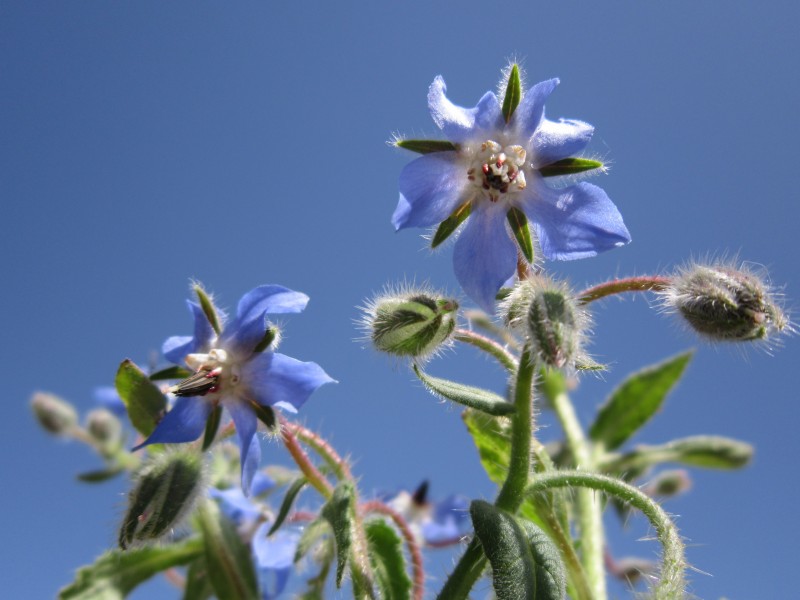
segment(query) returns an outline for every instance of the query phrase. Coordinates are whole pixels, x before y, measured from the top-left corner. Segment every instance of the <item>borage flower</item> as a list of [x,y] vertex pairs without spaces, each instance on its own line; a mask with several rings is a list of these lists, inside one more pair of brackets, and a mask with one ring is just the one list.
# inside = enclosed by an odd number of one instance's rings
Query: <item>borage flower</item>
[[514,276],[518,257],[532,263],[536,241],[546,259],[568,260],[588,257],[629,242],[631,238],[615,205],[601,188],[584,182],[557,190],[545,184],[545,177],[570,174],[602,167],[602,163],[572,157],[583,150],[591,139],[593,126],[577,120],[550,121],[544,117],[544,104],[559,82],[557,78],[541,82],[523,93],[516,64],[511,69],[503,106],[493,92],[487,92],[474,108],[460,108],[447,99],[445,81],[438,75],[429,88],[428,103],[432,118],[450,141],[400,140],[395,144],[425,154],[405,166],[399,179],[400,199],[391,221],[396,229],[439,226],[431,244],[435,247],[468,218],[454,249],[454,271],[464,291],[485,310],[493,312],[495,297],[501,286]]
[[463,537],[471,531],[471,524],[469,514],[469,501],[466,497],[458,495],[452,495],[441,501],[432,501],[428,499],[428,482],[424,481],[413,493],[404,490],[384,497],[385,503],[404,517],[412,531],[425,544],[432,547],[442,547],[459,543]]
[[149,437],[133,450],[152,443],[180,443],[196,440],[203,432],[209,418],[217,407],[225,407],[231,415],[238,434],[240,445],[242,490],[248,495],[253,476],[260,462],[261,451],[259,441],[255,435],[260,415],[271,415],[271,407],[278,407],[295,414],[317,387],[333,381],[316,363],[299,361],[271,350],[276,331],[268,326],[266,314],[301,313],[309,299],[306,295],[277,285],[264,285],[256,288],[244,295],[238,304],[236,317],[226,324],[219,318],[202,290],[196,287],[202,303],[187,302],[195,320],[194,336],[177,336],[168,338],[161,349],[166,358],[176,364],[185,364],[196,374],[169,389],[178,397],[173,407],[163,418]]

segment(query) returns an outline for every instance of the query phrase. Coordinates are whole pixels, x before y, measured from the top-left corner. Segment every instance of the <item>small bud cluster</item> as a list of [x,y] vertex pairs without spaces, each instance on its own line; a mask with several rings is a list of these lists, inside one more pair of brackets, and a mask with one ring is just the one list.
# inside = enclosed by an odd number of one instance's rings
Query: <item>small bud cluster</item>
[[566,285],[543,276],[535,275],[518,283],[503,303],[502,308],[506,323],[512,330],[516,330],[527,340],[536,361],[544,365],[557,368],[569,367],[586,361],[583,349],[585,335],[589,322],[588,314],[576,302],[573,295]]
[[376,349],[393,355],[423,359],[429,357],[446,344],[455,328],[458,303],[454,300],[426,289],[420,290],[409,289],[385,294],[377,297],[362,308],[364,314],[362,325]]
[[745,268],[737,268],[723,264],[693,265],[682,270],[674,279],[672,285],[661,293],[664,307],[681,315],[689,326],[701,335],[717,341],[752,341],[765,340],[777,333],[792,330],[790,322],[774,298],[769,286],[764,280]]
[[54,395],[42,392],[36,392],[31,399],[31,406],[38,421],[43,428],[50,433],[56,435],[66,435],[77,426],[78,420],[78,414],[74,407],[69,403],[61,399]]

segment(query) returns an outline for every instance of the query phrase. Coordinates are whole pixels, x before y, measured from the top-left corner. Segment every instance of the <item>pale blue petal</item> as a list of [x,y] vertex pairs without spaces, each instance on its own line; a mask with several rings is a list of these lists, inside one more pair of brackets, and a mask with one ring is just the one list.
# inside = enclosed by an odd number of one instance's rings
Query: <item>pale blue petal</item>
[[262,317],[265,313],[272,314],[299,313],[304,310],[309,301],[309,297],[305,294],[287,288],[279,285],[262,285],[245,294],[239,302],[237,309],[237,320],[244,321]]
[[399,179],[400,199],[391,221],[397,231],[408,227],[428,227],[444,221],[461,203],[469,182],[467,178],[466,168],[458,159],[456,151],[430,153],[415,159],[403,168]]
[[105,408],[117,416],[127,416],[127,408],[119,395],[115,387],[109,386],[99,386],[94,389],[93,397],[96,403]]
[[552,190],[539,183],[535,195],[527,198],[523,208],[534,226],[543,253],[546,259],[569,260],[590,257],[607,250],[630,243],[630,235],[617,208],[602,189],[592,184],[583,183],[560,190]]
[[187,305],[193,317],[194,323],[194,333],[193,337],[183,336],[174,336],[167,339],[162,346],[162,352],[167,360],[182,366],[185,358],[188,354],[207,351],[216,334],[199,304],[187,300]]
[[262,471],[256,471],[251,486],[251,493],[257,496],[263,494],[276,486],[276,482],[269,476]]
[[591,140],[594,130],[593,126],[582,121],[561,119],[557,122],[543,118],[530,143],[531,161],[535,168],[542,167],[562,159],[572,157],[584,150]]
[[495,309],[495,297],[500,288],[512,275],[516,266],[517,250],[506,229],[506,211],[505,207],[483,202],[479,204],[468,219],[467,225],[455,244],[453,258],[455,274],[465,293],[482,308],[492,314]]
[[165,341],[162,346],[162,352],[166,359],[175,364],[184,366],[184,360],[187,355],[196,351],[196,345],[192,336],[172,336]]
[[502,127],[502,115],[499,102],[493,92],[487,92],[481,99],[476,107],[468,109],[453,104],[446,96],[446,84],[441,76],[437,76],[429,88],[428,103],[432,118],[450,141],[457,144],[473,139],[477,136],[476,130],[491,131]]
[[301,536],[299,531],[292,529],[281,529],[271,536],[266,537],[271,525],[265,523],[258,528],[253,538],[252,545],[263,600],[271,600],[281,594],[284,590],[294,566],[294,559]]
[[525,92],[522,100],[516,109],[512,118],[512,124],[515,128],[519,139],[525,141],[529,140],[540,123],[544,114],[544,104],[559,83],[559,79],[555,78],[538,83]]
[[435,504],[433,509],[432,520],[423,524],[422,531],[423,537],[428,544],[438,544],[457,541],[470,530],[469,500],[463,496],[453,495]]
[[321,385],[336,381],[324,372],[320,366],[312,362],[303,362],[279,353],[265,352],[253,357],[242,369],[242,384],[248,386],[254,400],[265,406],[288,405],[295,411],[303,405],[311,394]]
[[131,450],[135,451],[152,443],[184,443],[196,440],[202,433],[212,409],[211,403],[206,401],[201,397],[194,396],[192,397],[179,397],[170,411],[166,414],[146,440]]
[[239,439],[240,447],[241,473],[241,487],[245,496],[250,496],[252,482],[254,475],[260,464],[261,456],[260,442],[255,435],[257,427],[258,420],[252,408],[248,406],[244,400],[225,402],[226,407],[232,416]]
[[239,487],[235,487],[224,490],[213,488],[209,489],[209,495],[218,501],[221,511],[237,526],[248,523],[253,523],[260,518],[261,512],[256,505],[247,498]]

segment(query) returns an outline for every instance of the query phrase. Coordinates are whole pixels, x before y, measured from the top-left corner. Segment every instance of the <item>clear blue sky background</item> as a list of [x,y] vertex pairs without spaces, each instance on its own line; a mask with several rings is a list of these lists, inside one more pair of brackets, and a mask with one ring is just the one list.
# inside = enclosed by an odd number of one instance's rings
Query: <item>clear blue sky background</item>
[[[486,498],[493,493],[456,411],[427,395],[409,373],[355,342],[356,305],[387,282],[417,278],[458,293],[448,249],[430,255],[416,231],[395,234],[388,222],[397,200],[397,174],[411,157],[384,144],[393,132],[437,136],[426,107],[426,89],[435,75],[443,74],[453,100],[469,106],[495,84],[509,56],[522,59],[531,83],[557,75],[563,81],[546,106],[551,117],[577,117],[597,126],[591,153],[612,162],[611,174],[594,179],[619,206],[634,242],[595,259],[547,266],[579,287],[614,276],[660,272],[691,258],[731,252],[768,267],[776,284],[785,284],[789,306],[799,299],[797,166],[800,96],[798,6],[789,0],[768,2],[663,2],[334,2],[5,2],[0,8],[0,170],[4,396],[0,561],[4,597],[47,598],[113,541],[126,487],[122,480],[93,487],[75,482],[74,474],[99,464],[84,447],[57,443],[40,431],[29,414],[28,397],[36,389],[58,392],[87,411],[93,386],[111,383],[118,363],[127,356],[143,362],[170,335],[191,332],[184,301],[190,277],[202,280],[229,308],[255,284],[278,283],[306,292],[313,298],[305,314],[286,318],[285,353],[317,362],[342,383],[317,392],[301,417],[353,459],[365,492],[431,480],[434,496],[458,492]],[[586,377],[576,395],[580,417],[587,423],[608,391],[628,372],[695,345],[699,350],[686,378],[637,441],[657,443],[692,434],[715,432],[755,443],[757,459],[742,473],[694,472],[694,490],[667,505],[687,539],[693,566],[692,589],[699,598],[787,598],[796,596],[799,403],[794,370],[800,358],[796,337],[772,357],[763,352],[704,346],[640,299],[607,302],[596,311],[594,354],[613,368],[602,381]],[[466,348],[431,363],[430,371],[501,391],[506,381],[498,368]],[[652,557],[657,550],[639,518],[625,535],[612,526],[614,553]],[[282,446],[266,446],[264,460],[285,460]],[[155,584],[147,597],[175,597],[164,584]],[[442,580],[447,560],[432,569],[433,586]],[[540,432],[545,441],[559,433],[552,424]]]

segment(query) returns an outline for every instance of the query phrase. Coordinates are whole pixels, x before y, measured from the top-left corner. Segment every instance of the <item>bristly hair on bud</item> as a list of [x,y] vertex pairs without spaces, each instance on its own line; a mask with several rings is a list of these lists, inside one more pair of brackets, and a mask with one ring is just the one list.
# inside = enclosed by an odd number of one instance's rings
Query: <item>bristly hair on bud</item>
[[678,313],[690,328],[709,340],[727,342],[761,342],[774,343],[776,334],[795,332],[792,323],[776,299],[776,295],[764,273],[758,273],[744,264],[740,265],[726,261],[718,261],[708,264],[693,263],[682,268],[676,273],[670,286],[659,293],[665,311]]
[[590,324],[590,318],[585,309],[578,304],[573,293],[564,282],[555,281],[543,275],[534,275],[517,283],[508,296],[502,301],[500,313],[504,315],[506,325],[522,337],[531,348],[533,359],[544,366],[573,369],[592,362],[584,352],[586,333]]
[[171,533],[193,509],[198,499],[204,496],[206,488],[206,476],[202,455],[191,449],[180,448],[151,456],[136,475],[133,489],[129,493],[127,510],[120,529],[118,543],[123,550],[133,545],[156,541]]
[[363,341],[370,341],[377,350],[403,358],[410,357],[418,362],[426,360],[440,351],[451,343],[450,337],[455,329],[459,305],[456,300],[426,286],[418,286],[403,284],[393,288],[387,288],[384,292],[369,300],[360,308],[363,314],[358,323],[365,334]]

